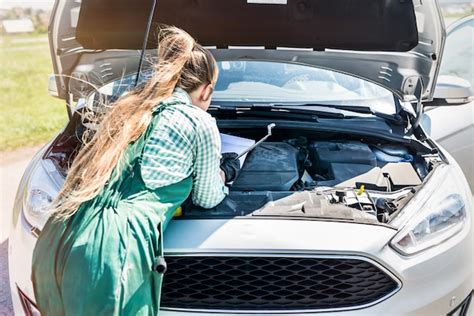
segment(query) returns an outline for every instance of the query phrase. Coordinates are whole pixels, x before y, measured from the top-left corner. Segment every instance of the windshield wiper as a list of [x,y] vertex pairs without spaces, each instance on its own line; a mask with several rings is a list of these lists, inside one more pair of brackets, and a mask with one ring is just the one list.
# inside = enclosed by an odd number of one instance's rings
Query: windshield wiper
[[362,114],[369,114],[397,124],[403,123],[401,116],[397,114],[392,115],[374,111],[369,107],[365,106],[343,105],[337,105],[310,103],[294,104],[260,103],[253,103],[255,104],[250,104],[234,106],[211,105],[210,110],[224,113],[227,112],[237,113],[238,112],[243,115],[247,115],[271,117],[278,117],[285,116],[285,118],[305,120],[316,121],[319,117],[343,119],[349,117],[343,113],[338,112],[322,111],[314,108],[326,108]]
[[[270,104],[271,106],[279,108],[298,107],[302,106],[307,107],[319,107],[328,108],[346,111],[363,114],[369,114],[397,124],[403,123],[401,116],[397,114],[393,115],[375,111],[370,107],[366,106],[344,105],[319,104],[317,103],[307,103],[305,104]],[[346,117],[345,115],[342,116]]]
[[238,113],[243,116],[256,116],[278,118],[282,117],[286,119],[291,119],[317,122],[319,117],[323,117],[336,118],[340,119],[346,116],[342,113],[329,112],[310,109],[306,109],[290,107],[278,106],[267,104],[249,104],[251,105],[230,106],[211,105],[208,110],[223,113]]

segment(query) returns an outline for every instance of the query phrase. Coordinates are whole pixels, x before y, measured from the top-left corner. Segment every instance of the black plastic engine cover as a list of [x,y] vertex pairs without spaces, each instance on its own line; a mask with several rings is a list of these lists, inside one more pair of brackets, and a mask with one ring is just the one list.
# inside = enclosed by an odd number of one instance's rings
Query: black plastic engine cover
[[236,191],[288,191],[299,178],[297,161],[298,149],[286,143],[278,142],[270,143],[264,143],[252,150],[247,157],[239,175],[232,185],[231,190]]
[[376,156],[367,144],[357,141],[317,141],[310,144],[309,148],[310,158],[313,163],[313,167],[311,171],[314,175],[321,175],[328,180],[318,181],[318,186],[333,186],[367,172],[377,166],[377,161]]

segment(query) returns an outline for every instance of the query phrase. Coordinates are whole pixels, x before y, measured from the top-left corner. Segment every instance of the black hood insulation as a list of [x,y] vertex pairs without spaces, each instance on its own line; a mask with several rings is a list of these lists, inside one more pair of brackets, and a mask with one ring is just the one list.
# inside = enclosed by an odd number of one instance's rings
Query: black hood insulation
[[[418,33],[414,8],[412,0],[287,0],[280,4],[259,3],[249,0],[159,0],[156,5],[147,47],[157,47],[157,32],[160,24],[173,25],[184,29],[197,39],[202,45],[223,48],[230,46],[263,46],[269,49],[278,47],[311,48],[315,50],[334,49],[369,51],[409,51],[418,44]],[[149,16],[153,6],[153,0],[83,0],[75,37],[84,48],[99,49],[141,49]]]

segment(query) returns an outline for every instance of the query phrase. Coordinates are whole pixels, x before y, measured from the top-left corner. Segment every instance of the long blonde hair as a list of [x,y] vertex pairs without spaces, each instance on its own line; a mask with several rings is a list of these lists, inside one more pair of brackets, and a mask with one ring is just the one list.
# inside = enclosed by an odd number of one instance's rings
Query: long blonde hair
[[101,120],[97,130],[91,139],[82,146],[69,171],[64,184],[53,205],[55,218],[64,219],[74,214],[82,203],[96,197],[110,178],[114,169],[119,163],[128,145],[142,135],[151,121],[153,111],[160,102],[171,96],[175,87],[179,86],[189,93],[203,84],[213,84],[217,78],[217,65],[211,53],[198,44],[187,32],[175,27],[167,27],[160,31],[158,51],[158,59],[153,76],[147,83],[144,88],[130,93],[115,102]]

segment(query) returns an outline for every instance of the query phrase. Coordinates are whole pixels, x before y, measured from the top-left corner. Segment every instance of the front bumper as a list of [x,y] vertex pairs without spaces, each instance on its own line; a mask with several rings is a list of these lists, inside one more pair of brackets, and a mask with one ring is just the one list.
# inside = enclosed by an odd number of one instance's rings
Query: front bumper
[[[363,257],[383,267],[400,280],[401,286],[397,292],[374,305],[358,309],[339,311],[339,315],[445,315],[452,311],[466,298],[473,288],[473,250],[471,225],[467,225],[463,231],[444,243],[413,257],[403,257],[387,245],[397,231],[385,226],[295,219],[255,219],[237,218],[228,220],[175,220],[170,223],[165,236],[165,247],[168,254],[189,255],[203,253],[220,255],[228,253],[239,254],[277,253],[283,256],[287,254],[354,256]],[[30,232],[26,222],[20,216],[12,229],[9,254],[11,287],[16,314],[24,314],[18,296],[17,287],[30,298],[34,297],[30,279],[31,257],[36,239]],[[172,316],[196,314],[200,316],[217,314],[214,312],[197,312],[189,310],[163,309],[159,315]],[[223,313],[227,315],[241,315],[246,313],[236,311]],[[278,314],[260,311],[259,314]],[[314,313],[323,316],[330,312]],[[288,310],[287,313],[296,314]]]

